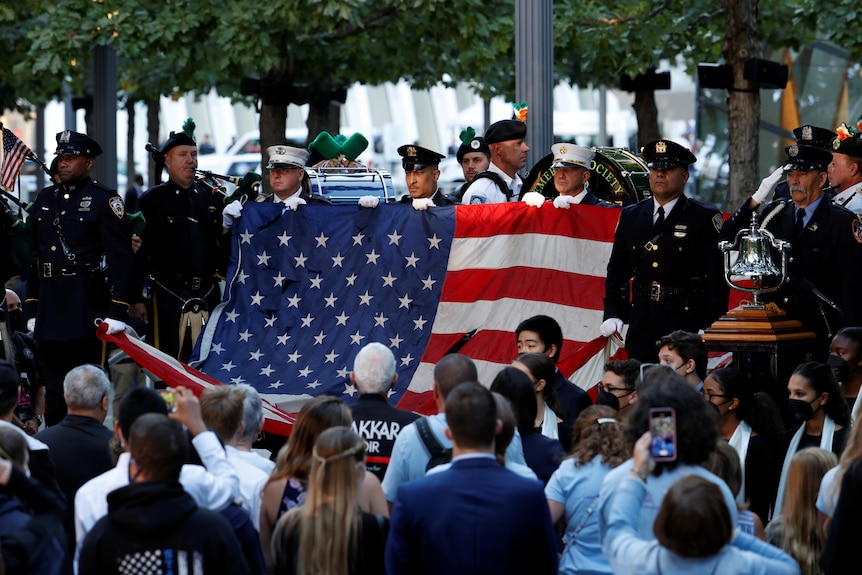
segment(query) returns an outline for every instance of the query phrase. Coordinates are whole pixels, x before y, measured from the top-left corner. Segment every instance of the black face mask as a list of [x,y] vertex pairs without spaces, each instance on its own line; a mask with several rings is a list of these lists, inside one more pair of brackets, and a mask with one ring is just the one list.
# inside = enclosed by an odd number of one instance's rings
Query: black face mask
[[803,424],[812,418],[814,414],[814,411],[810,403],[803,400],[795,399],[789,399],[787,406],[788,412],[795,421],[800,424]]
[[26,331],[24,323],[23,310],[19,309],[7,311],[7,324],[10,331],[15,332],[24,332]]
[[831,369],[836,380],[840,383],[846,382],[850,369],[850,366],[844,359],[839,356],[834,354],[830,354],[825,362]]
[[604,390],[600,388],[598,392],[597,400],[596,405],[602,405],[607,406],[619,412],[620,406],[619,398],[612,393]]

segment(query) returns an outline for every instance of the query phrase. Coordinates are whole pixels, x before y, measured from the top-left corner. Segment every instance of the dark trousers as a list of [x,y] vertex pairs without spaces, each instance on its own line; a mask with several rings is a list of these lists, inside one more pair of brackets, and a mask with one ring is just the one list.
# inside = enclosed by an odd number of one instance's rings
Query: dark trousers
[[59,341],[40,341],[40,349],[43,365],[46,394],[46,425],[50,426],[58,423],[66,416],[67,410],[63,394],[63,381],[67,373],[72,369],[84,364],[102,365],[102,357],[103,341],[94,339]]

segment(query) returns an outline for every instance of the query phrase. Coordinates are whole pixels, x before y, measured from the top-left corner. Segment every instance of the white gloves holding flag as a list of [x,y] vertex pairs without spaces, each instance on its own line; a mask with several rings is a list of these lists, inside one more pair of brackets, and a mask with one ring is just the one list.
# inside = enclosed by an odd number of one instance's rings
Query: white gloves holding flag
[[541,193],[535,192],[527,192],[523,197],[523,202],[530,206],[539,208],[543,205],[545,201],[545,197]]
[[284,202],[285,207],[293,211],[296,211],[300,205],[306,205],[307,203],[298,193],[293,195],[286,200]]
[[412,205],[415,210],[426,210],[430,207],[436,206],[430,198],[417,198],[412,200]]
[[560,209],[569,209],[571,205],[576,205],[577,203],[574,196],[564,196],[562,195],[554,198],[553,203],[554,207]]
[[616,333],[621,333],[624,325],[622,320],[618,318],[609,318],[602,323],[600,329],[602,337],[610,337]]
[[223,228],[230,230],[233,226],[235,219],[241,216],[243,205],[239,200],[234,200],[223,209]]
[[361,207],[368,208],[376,208],[379,203],[379,197],[372,195],[367,195],[359,198],[358,203]]
[[35,331],[36,319],[37,318],[31,318],[27,320],[26,325],[27,331],[31,333]]
[[126,325],[124,322],[110,318],[106,318],[102,321],[108,326],[106,332],[106,333],[110,335],[125,331]]
[[769,195],[782,177],[784,171],[782,165],[772,173],[761,181],[760,185],[752,197],[752,198],[758,205],[764,203]]

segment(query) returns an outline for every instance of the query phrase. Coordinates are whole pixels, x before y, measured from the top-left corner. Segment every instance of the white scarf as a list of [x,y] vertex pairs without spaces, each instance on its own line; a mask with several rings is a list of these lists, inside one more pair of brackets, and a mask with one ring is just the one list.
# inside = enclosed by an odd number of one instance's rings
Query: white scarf
[[728,442],[730,446],[736,450],[739,456],[742,480],[740,489],[736,499],[739,504],[745,504],[745,463],[752,430],[749,424],[741,420]]
[[545,403],[544,415],[543,418],[541,434],[552,439],[559,439],[557,419],[556,413]]
[[[774,511],[771,518],[777,517],[782,512],[787,478],[792,457],[797,452],[799,444],[807,426],[804,422],[794,435],[789,445],[783,464]],[[821,435],[820,447],[828,451],[832,451],[832,445],[835,428],[835,422],[827,415],[825,418]]]

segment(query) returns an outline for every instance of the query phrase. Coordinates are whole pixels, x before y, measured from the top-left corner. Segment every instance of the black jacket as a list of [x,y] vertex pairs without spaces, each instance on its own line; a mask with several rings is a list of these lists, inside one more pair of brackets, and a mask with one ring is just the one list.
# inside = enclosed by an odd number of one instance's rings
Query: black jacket
[[[148,481],[125,486],[108,494],[108,515],[99,520],[84,541],[79,560],[79,573],[125,573],[128,566],[147,562],[149,569],[140,569],[136,572],[230,574],[249,574],[250,570],[232,528],[222,515],[214,511],[198,508],[191,496],[186,493],[178,481]],[[202,566],[202,571],[196,570],[194,564],[198,560]]]
[[[630,324],[625,341],[630,357],[655,362],[657,355],[656,340],[677,329],[694,332],[707,327],[727,310],[729,288],[724,281],[722,257],[718,244],[722,221],[720,211],[681,195],[661,229],[653,229],[653,199],[649,198],[622,209],[607,270],[604,304],[604,319],[618,318]],[[631,297],[629,291],[629,282],[633,278]]]

